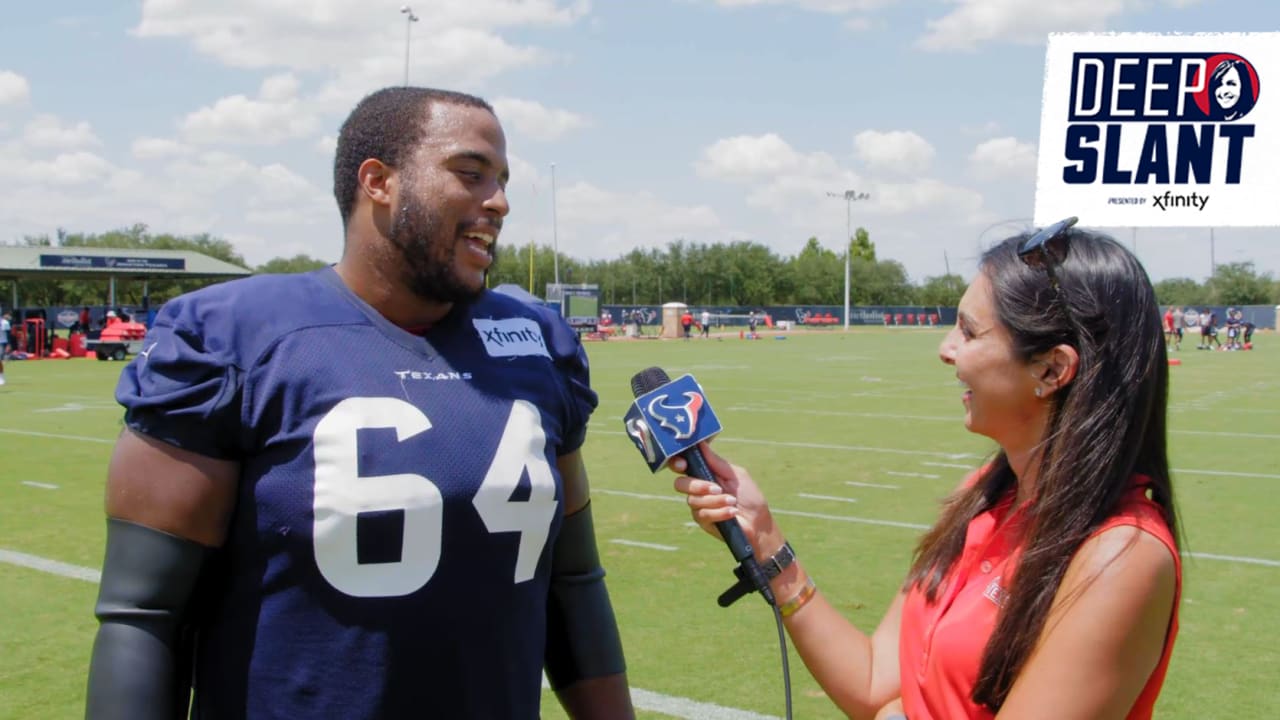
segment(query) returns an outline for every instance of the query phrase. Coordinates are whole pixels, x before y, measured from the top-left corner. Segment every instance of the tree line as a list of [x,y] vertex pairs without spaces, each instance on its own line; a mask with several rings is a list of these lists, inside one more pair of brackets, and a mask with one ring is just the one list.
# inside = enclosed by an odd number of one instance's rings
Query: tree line
[[[761,243],[749,241],[708,244],[675,239],[663,249],[635,249],[615,259],[584,261],[557,253],[549,246],[514,246],[500,243],[490,277],[491,286],[514,283],[541,297],[558,272],[562,284],[598,284],[604,304],[654,305],[675,300],[698,306],[844,305],[844,254],[821,246],[813,236],[795,256],[782,256]],[[850,302],[854,305],[912,305],[954,307],[967,287],[965,280],[954,273],[928,277],[919,283],[911,282],[901,262],[878,258],[868,230],[859,227],[849,244]],[[293,273],[317,269],[329,264],[304,254],[276,258],[252,268],[228,241],[205,234],[183,236],[151,233],[145,224],[98,234],[58,232],[56,236],[30,236],[23,239],[24,246],[116,248],[195,251],[257,273]],[[1188,306],[1280,304],[1280,281],[1257,271],[1251,261],[1216,265],[1213,275],[1202,283],[1190,278],[1171,278],[1156,283],[1156,295],[1162,304]],[[23,279],[19,286],[23,306],[98,305],[106,302],[106,280]],[[151,306],[214,281],[154,278],[147,285]],[[143,282],[120,279],[116,287],[116,305],[136,306],[142,303]]]

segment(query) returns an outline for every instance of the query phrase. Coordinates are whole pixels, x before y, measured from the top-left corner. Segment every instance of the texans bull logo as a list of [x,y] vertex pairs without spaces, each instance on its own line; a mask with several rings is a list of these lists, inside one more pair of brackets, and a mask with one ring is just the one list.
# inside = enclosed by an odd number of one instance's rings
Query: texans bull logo
[[641,452],[645,459],[651,466],[658,461],[658,452],[648,426],[642,417],[631,417],[624,420],[625,430]]
[[659,422],[660,426],[672,432],[675,438],[679,440],[684,440],[693,436],[697,428],[699,413],[705,402],[703,396],[696,392],[688,391],[683,394],[686,400],[682,405],[669,404],[669,395],[661,395],[652,399],[648,406],[648,415]]

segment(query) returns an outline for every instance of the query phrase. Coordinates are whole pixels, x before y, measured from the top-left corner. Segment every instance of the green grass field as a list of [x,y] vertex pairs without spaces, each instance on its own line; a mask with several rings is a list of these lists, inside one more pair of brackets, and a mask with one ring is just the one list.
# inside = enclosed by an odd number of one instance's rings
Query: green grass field
[[[592,482],[596,524],[627,651],[631,684],[642,692],[641,717],[779,718],[783,713],[780,665],[772,616],[755,595],[723,610],[714,601],[732,579],[728,551],[694,527],[667,474],[651,475],[623,433],[620,420],[630,400],[629,379],[639,369],[659,364],[673,376],[692,371],[702,384],[726,428],[716,447],[750,469],[767,494],[803,563],[826,593],[859,628],[873,628],[904,575],[920,525],[932,523],[938,500],[993,449],[990,442],[963,430],[959,385],[936,355],[940,330],[873,330],[792,336],[788,339],[600,342],[588,346],[600,401],[585,451]],[[1183,365],[1171,368],[1171,457],[1187,542],[1181,629],[1158,718],[1273,718],[1280,714],[1280,694],[1274,685],[1280,663],[1280,547],[1277,446],[1280,441],[1280,395],[1274,367],[1280,340],[1269,334],[1258,337],[1253,353],[1180,351]],[[122,416],[111,395],[121,364],[76,360],[6,363],[7,382],[0,395],[0,718],[80,718],[96,591],[93,581],[64,576],[100,567],[103,535],[102,499],[106,462]],[[796,718],[839,717],[793,653],[791,665]],[[18,553],[66,565],[37,570],[18,564]],[[564,717],[548,692],[543,717]],[[706,703],[747,711],[717,715]]]

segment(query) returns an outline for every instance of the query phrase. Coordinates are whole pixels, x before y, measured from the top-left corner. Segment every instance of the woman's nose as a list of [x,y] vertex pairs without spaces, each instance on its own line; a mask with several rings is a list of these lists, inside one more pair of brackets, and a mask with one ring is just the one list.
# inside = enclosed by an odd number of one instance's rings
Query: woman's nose
[[953,365],[955,361],[959,331],[958,328],[952,328],[944,337],[939,346],[939,357],[942,362],[949,365]]

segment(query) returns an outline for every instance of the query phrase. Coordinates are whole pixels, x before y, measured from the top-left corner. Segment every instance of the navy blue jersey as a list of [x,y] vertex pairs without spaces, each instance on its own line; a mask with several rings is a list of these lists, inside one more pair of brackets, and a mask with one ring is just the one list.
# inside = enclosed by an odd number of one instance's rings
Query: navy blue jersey
[[197,654],[195,717],[219,718],[537,718],[539,708],[550,550],[560,528],[562,488],[555,458],[580,447],[596,397],[589,387],[586,355],[573,330],[552,312],[490,291],[453,311],[421,337],[393,326],[349,291],[330,268],[297,276],[263,276],[219,284],[165,303],[137,358],[124,370],[116,393],[131,428],[176,446],[241,463],[239,494],[227,542],[202,582],[203,618]]

